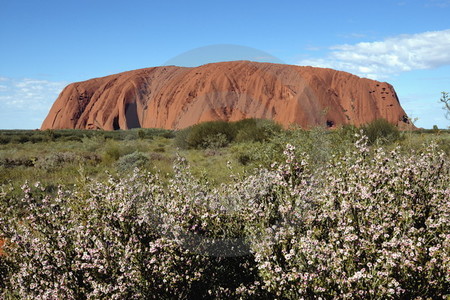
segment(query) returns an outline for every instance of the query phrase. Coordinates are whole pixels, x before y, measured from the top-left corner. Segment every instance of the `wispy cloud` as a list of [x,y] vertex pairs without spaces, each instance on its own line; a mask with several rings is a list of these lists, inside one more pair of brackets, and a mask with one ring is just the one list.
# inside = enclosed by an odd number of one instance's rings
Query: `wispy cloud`
[[450,65],[450,29],[447,30],[428,32],[416,34],[394,36],[381,41],[369,42],[363,42],[351,45],[351,44],[338,45],[330,48],[330,53],[324,58],[318,58],[303,60],[298,63],[301,65],[308,65],[320,67],[327,67],[347,71],[358,75],[375,79],[387,78],[391,75],[413,70],[422,69],[430,69],[445,65]]
[[[20,79],[16,79],[0,76],[0,109],[3,116],[0,120],[0,128],[38,128],[58,95],[67,83],[63,82],[54,82],[46,80],[41,80],[26,78]],[[6,124],[7,120],[6,116],[14,116],[15,125]],[[6,122],[4,125],[2,121]]]
[[359,39],[363,38],[367,36],[366,34],[362,33],[352,32],[354,33],[340,34],[338,35],[339,37],[347,39]]
[[307,45],[305,48],[305,50],[312,51],[318,51],[322,50],[322,48],[318,46],[311,45]]
[[445,8],[450,6],[450,0],[427,0],[426,2],[426,6],[430,7],[434,7]]
[[39,80],[27,78],[21,79],[15,79],[4,77],[0,77],[0,105],[12,108],[22,109],[26,108],[31,110],[35,109],[48,108],[48,105],[52,103],[56,98],[66,84],[65,82],[55,82],[44,80]]

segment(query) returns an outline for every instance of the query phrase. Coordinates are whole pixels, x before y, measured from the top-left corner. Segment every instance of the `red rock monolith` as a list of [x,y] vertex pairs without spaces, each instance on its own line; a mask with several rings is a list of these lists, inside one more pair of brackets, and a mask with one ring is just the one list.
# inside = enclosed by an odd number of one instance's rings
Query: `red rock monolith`
[[168,66],[141,69],[70,84],[59,95],[42,125],[41,129],[60,129],[67,128],[112,130],[142,127],[149,128],[181,129],[201,122],[215,120],[235,121],[247,118],[258,118],[271,119],[287,127],[293,123],[305,128],[320,126],[334,127],[345,124],[361,125],[383,117],[394,125],[403,125],[409,122],[393,87],[387,83],[359,77],[346,72],[321,68],[243,61],[234,61],[208,64],[193,68]]

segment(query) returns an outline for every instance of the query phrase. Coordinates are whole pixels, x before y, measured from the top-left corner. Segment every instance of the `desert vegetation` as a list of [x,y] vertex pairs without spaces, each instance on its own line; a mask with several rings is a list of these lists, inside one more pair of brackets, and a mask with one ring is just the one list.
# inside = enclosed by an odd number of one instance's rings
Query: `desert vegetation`
[[196,125],[179,132],[147,129],[108,132],[94,131],[0,131],[0,238],[5,242],[0,259],[0,295],[5,299],[279,299],[322,298],[326,299],[445,298],[450,294],[450,186],[450,132],[443,130],[419,130],[404,133],[380,119],[362,128],[347,126],[335,130],[290,128],[286,130],[269,121],[246,120],[234,123],[213,122]]

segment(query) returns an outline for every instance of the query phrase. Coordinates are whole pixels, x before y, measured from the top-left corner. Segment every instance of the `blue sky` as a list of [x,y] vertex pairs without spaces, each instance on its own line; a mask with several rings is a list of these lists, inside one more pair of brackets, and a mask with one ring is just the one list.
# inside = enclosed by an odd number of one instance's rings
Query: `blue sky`
[[49,109],[63,87],[69,83],[129,70],[175,63],[185,65],[232,59],[252,59],[333,68],[391,83],[396,89],[401,104],[411,118],[418,118],[416,125],[427,128],[437,125],[442,129],[450,125],[439,102],[440,92],[450,90],[450,0],[404,0],[278,1],[163,1],[113,0],[0,0],[0,129],[30,129],[39,128]]

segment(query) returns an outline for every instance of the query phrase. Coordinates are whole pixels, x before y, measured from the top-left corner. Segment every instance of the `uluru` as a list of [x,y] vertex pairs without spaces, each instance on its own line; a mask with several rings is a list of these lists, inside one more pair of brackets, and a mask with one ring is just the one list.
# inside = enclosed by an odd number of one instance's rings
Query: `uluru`
[[201,122],[216,120],[235,121],[247,118],[271,119],[287,127],[293,124],[306,128],[320,126],[335,127],[345,124],[352,124],[358,126],[382,118],[398,126],[407,125],[408,119],[400,104],[393,86],[387,83],[359,77],[346,72],[323,68],[245,61],[234,61],[207,64],[197,67],[188,67],[166,66],[140,69],[69,84],[59,95],[42,125],[41,129],[97,129],[110,130],[140,128],[152,128],[181,129]]

